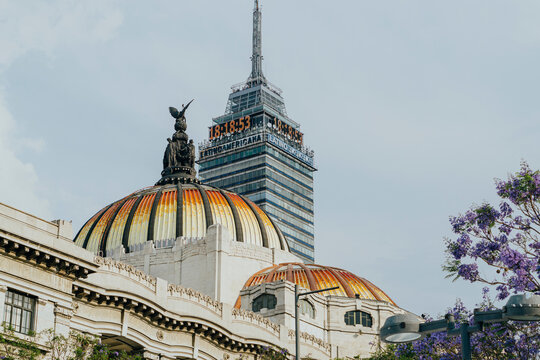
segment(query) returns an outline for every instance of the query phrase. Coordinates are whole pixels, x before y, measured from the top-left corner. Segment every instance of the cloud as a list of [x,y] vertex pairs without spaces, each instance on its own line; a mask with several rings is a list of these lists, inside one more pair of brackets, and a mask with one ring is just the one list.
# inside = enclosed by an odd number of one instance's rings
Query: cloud
[[26,1],[21,2],[0,1],[0,46],[2,50],[0,54],[0,66],[6,68],[17,59],[27,53],[34,50],[43,52],[49,55],[53,54],[55,49],[62,46],[75,44],[107,41],[111,38],[122,23],[123,19],[122,13],[114,7],[114,2],[97,1],[87,2],[81,2],[60,0],[55,2]]
[[[85,2],[61,0],[52,2],[30,1],[21,2],[0,0],[0,63],[0,77],[9,70],[10,66],[19,60],[36,52],[43,53],[53,58],[56,52],[65,48],[106,41],[113,37],[123,21],[123,15],[116,7],[114,1],[99,1]],[[50,205],[45,195],[40,193],[40,181],[34,165],[30,162],[21,160],[17,152],[24,149],[40,152],[46,147],[46,142],[40,138],[31,138],[20,136],[17,130],[17,121],[10,112],[6,101],[8,88],[0,82],[0,201],[45,218],[51,219]]]
[[26,211],[44,218],[51,219],[51,212],[47,199],[39,194],[39,180],[33,165],[19,159],[13,149],[20,146],[20,141],[15,135],[15,121],[8,110],[2,95],[0,92],[0,161],[1,165],[0,176],[0,201],[5,204],[15,206],[20,209]]

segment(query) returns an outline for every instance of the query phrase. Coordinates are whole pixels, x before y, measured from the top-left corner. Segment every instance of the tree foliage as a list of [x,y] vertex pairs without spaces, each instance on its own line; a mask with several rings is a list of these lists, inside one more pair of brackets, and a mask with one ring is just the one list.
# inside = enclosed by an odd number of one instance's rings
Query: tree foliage
[[[477,206],[473,206],[463,214],[450,218],[452,229],[457,237],[446,240],[447,261],[442,270],[455,279],[462,278],[471,282],[481,282],[494,287],[496,292],[496,299],[504,300],[512,293],[527,293],[540,294],[540,170],[532,171],[526,162],[522,162],[520,171],[509,176],[507,180],[496,180],[496,189],[501,201],[497,207],[487,203]],[[536,322],[525,322],[509,321],[501,323],[485,324],[484,331],[471,334],[472,359],[498,360],[509,359],[540,359],[540,324]],[[461,339],[457,336],[449,336],[444,332],[438,332],[410,344],[390,345],[375,352],[370,360],[392,360],[396,359],[409,360],[446,360],[461,359]],[[458,327],[460,322],[468,322],[473,325],[473,312],[466,308],[459,299],[448,312],[454,315]],[[483,302],[477,306],[483,310],[494,309],[493,303],[488,294],[488,288],[484,288]]]
[[[57,334],[51,329],[38,334],[21,335],[14,332],[12,328],[5,326],[0,334],[0,359],[5,360],[36,360],[40,359],[55,360],[143,360],[139,355],[131,355],[123,351],[117,351],[108,349],[107,345],[102,344],[99,338],[91,335],[83,334],[73,331],[67,337],[62,335]],[[44,344],[40,347],[36,344]]]
[[[496,287],[498,300],[503,300],[513,293],[521,293],[526,292],[540,294],[540,170],[532,171],[524,161],[520,171],[510,176],[506,181],[496,180],[497,193],[502,199],[498,207],[486,203],[479,206],[474,206],[464,214],[450,218],[453,232],[458,236],[454,239],[447,239],[447,264],[443,267],[450,277],[461,278],[474,282],[482,282]],[[478,263],[487,264],[483,268],[491,269],[482,274],[479,268]]]
[[[485,360],[537,359],[539,353],[540,337],[539,332],[540,326],[536,323],[509,321],[509,322],[485,324],[483,331],[471,334],[472,359]],[[459,336],[450,336],[445,332],[438,332],[430,335],[425,338],[407,345],[407,344],[397,346],[395,353],[399,359],[438,360],[461,360],[461,340]],[[463,321],[474,325],[473,311],[468,310],[459,299],[453,307],[446,312],[455,316],[457,329]],[[488,289],[485,287],[483,303],[477,305],[480,310],[489,310],[495,308],[492,301],[488,295]],[[433,320],[428,318],[427,322]]]

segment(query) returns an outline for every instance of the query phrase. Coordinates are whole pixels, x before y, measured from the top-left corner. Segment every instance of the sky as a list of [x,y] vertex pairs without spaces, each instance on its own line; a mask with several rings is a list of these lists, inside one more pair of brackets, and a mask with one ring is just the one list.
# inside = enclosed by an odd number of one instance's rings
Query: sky
[[[526,160],[532,168],[539,169],[540,131],[540,2],[534,0],[514,2],[494,0],[474,1],[395,0],[379,1],[347,0],[262,0],[263,69],[267,78],[282,89],[289,116],[301,125],[306,145],[314,150],[318,170],[315,175],[315,251],[316,263],[344,268],[377,284],[400,306],[417,314],[440,315],[460,297],[469,307],[481,301],[481,285],[446,279],[440,267],[444,262],[444,238],[451,236],[448,218],[483,202],[497,203],[493,178],[505,178]],[[188,133],[197,143],[205,140],[212,118],[223,114],[231,85],[246,80],[251,70],[250,59],[253,2],[249,0],[170,1],[148,2],[131,0],[85,1],[0,1],[0,202],[44,218],[72,220],[75,232],[99,209],[138,189],[154,184],[160,177],[163,152],[174,127],[167,108],[195,99],[188,112]]]

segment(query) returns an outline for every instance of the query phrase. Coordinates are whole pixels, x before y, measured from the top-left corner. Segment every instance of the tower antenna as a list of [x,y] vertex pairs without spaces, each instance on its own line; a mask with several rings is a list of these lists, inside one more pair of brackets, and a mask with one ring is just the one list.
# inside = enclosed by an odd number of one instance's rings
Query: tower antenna
[[250,87],[262,83],[266,83],[266,80],[263,74],[262,69],[262,62],[263,58],[262,53],[262,42],[261,19],[262,15],[259,6],[259,0],[254,0],[253,21],[252,55],[251,57],[252,65],[252,71],[247,83]]

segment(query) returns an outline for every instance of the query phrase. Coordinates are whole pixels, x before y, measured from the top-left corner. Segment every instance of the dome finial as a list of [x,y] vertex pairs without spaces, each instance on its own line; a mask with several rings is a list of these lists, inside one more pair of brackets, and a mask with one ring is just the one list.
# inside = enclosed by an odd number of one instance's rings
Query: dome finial
[[163,164],[163,170],[161,173],[162,177],[155,185],[161,185],[169,183],[199,182],[196,178],[195,163],[195,147],[192,140],[187,141],[189,138],[185,131],[187,127],[185,112],[193,100],[182,106],[181,111],[173,107],[169,107],[169,113],[176,119],[174,127],[176,131],[171,138],[167,138],[168,144],[164,153]]

